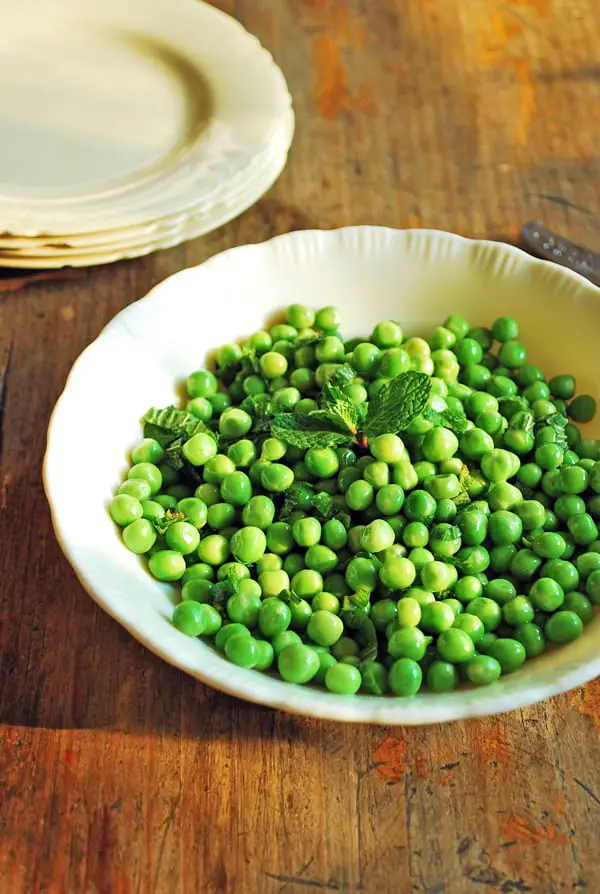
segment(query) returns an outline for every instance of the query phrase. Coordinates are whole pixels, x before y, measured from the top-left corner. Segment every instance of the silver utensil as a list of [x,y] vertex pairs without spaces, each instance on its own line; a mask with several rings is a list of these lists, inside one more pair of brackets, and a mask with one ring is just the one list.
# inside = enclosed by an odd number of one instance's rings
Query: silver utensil
[[527,222],[521,230],[521,237],[527,249],[533,254],[547,260],[553,261],[578,273],[589,279],[594,284],[600,287],[600,254],[575,244],[545,227],[535,222]]

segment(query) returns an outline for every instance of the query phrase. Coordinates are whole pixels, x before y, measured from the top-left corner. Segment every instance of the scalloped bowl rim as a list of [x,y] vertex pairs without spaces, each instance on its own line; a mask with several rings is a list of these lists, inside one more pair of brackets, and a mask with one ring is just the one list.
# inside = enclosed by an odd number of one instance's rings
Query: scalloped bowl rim
[[[71,541],[72,522],[62,510],[63,495],[57,485],[56,427],[69,412],[69,401],[77,379],[89,358],[99,352],[104,353],[109,340],[122,329],[128,330],[127,321],[132,315],[148,310],[164,292],[173,293],[185,278],[219,274],[219,270],[234,262],[239,265],[263,255],[265,265],[279,253],[300,250],[302,264],[330,251],[360,247],[369,251],[396,243],[399,249],[414,241],[467,252],[475,259],[483,253],[491,266],[513,263],[527,266],[558,288],[571,290],[573,295],[599,301],[600,289],[575,272],[533,257],[515,246],[489,240],[478,240],[439,230],[422,228],[405,230],[373,226],[357,226],[328,230],[310,229],[284,234],[261,243],[239,246],[218,253],[199,265],[176,272],[152,288],[147,295],[122,309],[76,359],[53,411],[48,428],[47,448],[43,465],[43,484],[50,507],[55,534],[82,587],[103,609],[156,655],[202,682],[235,697],[296,714],[338,721],[394,725],[419,725],[486,716],[528,706],[583,684],[600,675],[600,649],[596,649],[596,657],[570,659],[563,657],[576,643],[526,663],[525,667],[487,687],[458,689],[448,694],[421,693],[413,699],[364,695],[345,697],[307,686],[295,686],[269,675],[235,667],[199,640],[191,640],[168,625],[158,635],[151,624],[137,624],[105,590],[103,574]],[[129,561],[137,560],[116,541]],[[561,673],[547,673],[550,661]],[[113,554],[103,557],[103,563],[112,561]],[[538,672],[543,661],[545,670]],[[600,632],[596,641],[600,645]]]

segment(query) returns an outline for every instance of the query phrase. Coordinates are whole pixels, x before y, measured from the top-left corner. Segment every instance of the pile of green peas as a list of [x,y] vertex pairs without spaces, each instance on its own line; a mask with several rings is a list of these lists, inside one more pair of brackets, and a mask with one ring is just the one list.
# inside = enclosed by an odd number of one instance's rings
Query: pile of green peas
[[[231,343],[217,350],[215,371],[201,369],[188,376],[186,410],[213,430],[193,435],[181,448],[196,481],[173,469],[158,441],[145,437],[131,452],[132,467],[109,507],[127,549],[145,557],[155,579],[181,584],[181,601],[174,609],[173,624],[186,635],[206,638],[229,660],[242,668],[276,672],[288,683],[322,685],[337,694],[415,695],[424,683],[435,692],[451,691],[462,682],[486,686],[544,652],[549,644],[568,643],[580,636],[600,601],[600,443],[583,435],[577,424],[590,422],[597,408],[593,396],[576,393],[575,377],[565,374],[548,379],[527,357],[516,320],[503,316],[490,327],[471,327],[465,318],[453,313],[425,339],[405,336],[398,321],[378,322],[368,338],[342,339],[338,309],[291,305],[283,322],[251,334],[244,347]],[[467,418],[460,432],[418,416],[403,433],[389,432],[364,443],[302,449],[255,430],[257,405],[278,413],[307,413],[320,406],[322,386],[347,362],[357,375],[343,387],[349,401],[364,405],[392,378],[413,369],[431,376],[431,408]],[[376,649],[367,656],[346,612],[356,593],[369,594],[362,606],[376,633]],[[325,519],[311,506],[313,492],[330,494],[334,514]],[[227,580],[237,582],[225,605],[214,602],[218,584]],[[282,519],[282,506],[294,485],[295,510]],[[251,372],[239,366],[246,350],[256,358]],[[170,513],[172,523],[159,533]]]

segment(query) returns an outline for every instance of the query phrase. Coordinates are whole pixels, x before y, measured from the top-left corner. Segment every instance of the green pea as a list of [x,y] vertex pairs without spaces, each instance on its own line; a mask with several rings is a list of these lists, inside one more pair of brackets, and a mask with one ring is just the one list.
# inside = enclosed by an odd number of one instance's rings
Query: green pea
[[594,418],[596,410],[596,399],[590,395],[584,394],[576,396],[569,406],[568,411],[571,419],[578,423],[585,423],[589,422]]
[[482,621],[476,616],[466,612],[462,612],[456,616],[452,629],[456,629],[462,631],[469,636],[473,643],[477,644],[485,634],[485,629]]
[[466,665],[466,674],[469,681],[476,685],[489,685],[498,680],[502,672],[502,668],[499,662],[495,658],[490,655],[481,654],[473,657]]
[[265,597],[271,596],[275,597],[284,591],[290,589],[290,578],[286,571],[273,569],[259,573],[259,578],[258,582],[262,592]]
[[583,633],[583,622],[579,615],[575,612],[570,610],[561,610],[554,613],[548,620],[545,626],[545,635],[550,642],[557,643],[568,643],[578,638]]
[[483,624],[486,632],[493,632],[498,626],[502,619],[502,612],[500,607],[496,602],[489,598],[483,597],[477,597],[467,604],[466,608],[466,612],[479,618]]
[[129,525],[138,519],[142,519],[143,511],[141,502],[136,498],[126,494],[119,494],[112,499],[109,505],[109,512],[115,523],[123,527]]
[[320,663],[317,653],[311,648],[300,643],[293,643],[284,647],[278,654],[278,669],[282,678],[288,682],[300,684],[310,681],[315,675],[319,669]]
[[217,445],[214,437],[203,432],[199,432],[183,444],[182,453],[191,465],[196,466],[202,466],[217,454]]
[[454,627],[442,632],[438,638],[437,645],[437,649],[440,656],[443,660],[453,664],[460,664],[468,662],[475,655],[475,647],[472,639],[465,631]]
[[359,646],[355,640],[348,636],[343,636],[332,646],[331,650],[332,654],[339,660],[344,660],[350,657],[356,657],[359,652]]
[[207,564],[200,562],[187,566],[181,580],[183,585],[192,580],[202,580],[213,581],[215,577],[215,573],[214,568]]
[[455,617],[452,608],[440,602],[429,602],[421,606],[422,615],[421,618],[421,626],[427,633],[441,633],[451,628],[454,622]]
[[306,567],[323,575],[334,571],[338,565],[338,556],[335,552],[324,545],[316,544],[307,549],[305,556]]
[[173,523],[168,529],[165,536],[167,545],[169,549],[174,550],[184,555],[188,555],[196,551],[200,542],[200,533],[192,524],[183,521]]
[[463,604],[467,604],[482,595],[483,589],[481,582],[474,576],[468,575],[458,579],[453,591],[455,597]]
[[445,661],[433,660],[427,670],[426,678],[428,687],[434,692],[442,692],[451,691],[458,685],[459,679],[457,670],[452,663]]
[[587,513],[583,513],[579,515],[571,516],[567,521],[567,526],[572,537],[576,544],[587,546],[598,538],[598,528],[592,517]]
[[309,569],[305,569],[298,572],[292,579],[291,585],[293,590],[299,597],[309,599],[313,597],[318,593],[323,591],[323,579],[320,573]]
[[228,559],[230,552],[230,546],[228,541],[223,535],[217,534],[211,534],[201,539],[198,549],[198,555],[201,561],[209,565],[218,566],[224,563]]
[[518,639],[504,638],[498,638],[492,644],[489,650],[489,655],[497,660],[501,667],[502,673],[509,673],[515,670],[523,664],[526,659],[526,651],[524,646]]
[[573,611],[578,615],[584,624],[590,623],[594,615],[593,606],[591,602],[583,593],[572,591],[565,594],[564,610]]
[[564,590],[553,578],[543,577],[535,581],[532,585],[529,591],[529,597],[534,607],[543,611],[550,612],[554,611],[560,607],[564,601]]
[[[420,689],[422,682],[422,670],[417,662],[409,658],[401,658],[393,662],[389,670],[388,682],[390,690],[396,695],[403,697],[410,697],[415,695]],[[327,673],[332,673],[333,668]]]
[[159,580],[164,581],[175,581],[181,579],[186,568],[185,559],[178,551],[164,549],[166,550],[159,550],[151,555],[148,565],[150,571],[153,576]]
[[340,695],[352,695],[359,691],[362,680],[361,674],[358,668],[354,667],[350,664],[344,664],[338,662],[327,669],[324,680],[326,688],[330,691]]
[[393,632],[388,641],[388,653],[395,659],[405,657],[420,661],[423,657],[425,653],[427,644],[427,639],[420,629],[416,627],[401,627]]
[[294,630],[286,630],[281,633],[274,636],[271,642],[274,651],[274,655],[278,657],[282,650],[288,646],[294,644],[302,644],[301,638]]
[[226,657],[233,663],[244,668],[251,668],[255,667],[259,659],[259,654],[258,643],[254,638],[243,633],[236,633],[227,638],[224,649]]
[[182,601],[192,601],[200,603],[210,603],[213,597],[214,591],[214,583],[208,580],[200,578],[195,579],[193,578],[185,582],[182,587]]
[[205,620],[205,609],[212,608],[193,601],[185,601],[176,606],[173,612],[173,625],[184,634],[193,637],[201,635],[205,632],[206,623]]
[[132,552],[136,554],[142,554],[148,552],[155,544],[157,537],[155,529],[151,522],[144,518],[140,518],[135,520],[124,528],[122,535],[125,546]]
[[316,643],[323,646],[332,646],[339,640],[343,633],[344,629],[344,625],[341,619],[337,615],[327,611],[319,610],[313,612],[308,622],[307,633],[310,638]]
[[294,481],[294,473],[290,468],[280,463],[271,463],[263,468],[260,479],[262,485],[265,490],[276,493],[282,493],[290,488]]
[[279,555],[283,555],[292,551],[295,545],[292,526],[285,522],[275,522],[266,528],[267,547],[270,551]]

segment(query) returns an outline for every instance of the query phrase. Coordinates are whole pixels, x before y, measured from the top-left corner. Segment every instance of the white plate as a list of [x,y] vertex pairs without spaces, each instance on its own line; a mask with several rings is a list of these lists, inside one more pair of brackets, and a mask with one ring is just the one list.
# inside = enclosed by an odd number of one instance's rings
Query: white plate
[[[337,696],[317,688],[290,685],[267,675],[235,667],[198,639],[188,639],[171,625],[172,597],[169,587],[152,580],[138,559],[126,551],[105,509],[126,468],[126,452],[140,437],[139,419],[149,406],[161,406],[177,399],[176,387],[209,349],[257,330],[274,311],[292,302],[313,303],[315,296],[342,309],[346,337],[370,332],[375,320],[400,319],[409,333],[421,332],[451,312],[464,313],[474,324],[488,324],[501,313],[517,316],[532,359],[550,375],[567,371],[577,375],[579,389],[600,397],[597,350],[600,327],[600,290],[579,276],[503,244],[468,240],[452,234],[426,230],[402,231],[373,227],[357,227],[334,231],[295,232],[266,243],[232,249],[164,281],[144,299],[127,307],[109,324],[75,364],[51,419],[43,477],[58,540],[84,587],[102,607],[156,654],[193,676],[232,695],[296,713],[338,720],[387,724],[423,724],[480,716],[525,706],[588,681],[600,673],[600,615],[589,624],[578,641],[549,652],[491,686],[437,694],[424,692],[412,699]],[[103,446],[95,461],[93,478],[88,475],[89,436],[101,426]],[[86,479],[85,524],[81,524],[81,497],[73,482]],[[589,434],[600,434],[597,423]],[[110,418],[110,427],[98,422]]]
[[202,215],[208,219],[214,214],[219,214],[222,207],[236,206],[239,198],[254,190],[254,183],[264,179],[266,171],[270,168],[279,170],[281,159],[289,150],[294,130],[294,114],[291,106],[280,123],[280,132],[267,151],[258,158],[248,176],[234,178],[225,190],[219,190],[207,207],[202,203],[193,203],[183,212],[162,217],[142,225],[83,234],[26,238],[0,235],[0,267],[2,256],[21,255],[33,257],[51,254],[58,255],[71,251],[96,253],[147,242],[155,242],[170,232],[183,229],[190,221],[197,221]]
[[158,229],[152,238],[142,237],[122,240],[115,244],[86,250],[46,249],[36,253],[0,251],[0,267],[22,269],[54,269],[70,266],[75,267],[94,266],[147,255],[153,252],[169,248],[211,232],[238,216],[258,201],[271,187],[279,177],[287,161],[287,152],[293,131],[294,119],[290,110],[287,121],[288,132],[283,144],[286,148],[265,164],[264,170],[258,171],[244,191],[230,201],[215,206],[211,211],[199,215],[192,214],[178,218],[172,226]]
[[199,203],[206,209],[218,195],[252,174],[253,168],[275,140],[291,101],[284,78],[267,51],[233,19],[199,0],[55,0],[52,4],[42,0],[0,0],[3,25],[0,41],[0,231],[27,236],[83,233],[138,225],[185,211],[190,204]]

